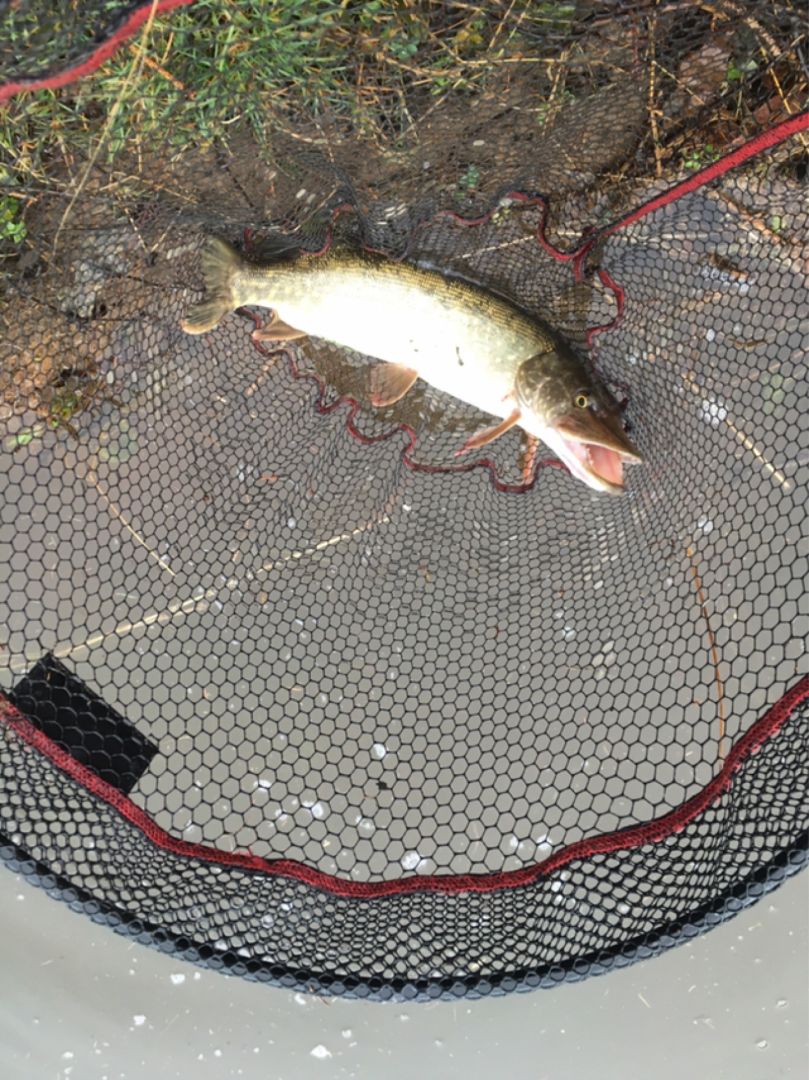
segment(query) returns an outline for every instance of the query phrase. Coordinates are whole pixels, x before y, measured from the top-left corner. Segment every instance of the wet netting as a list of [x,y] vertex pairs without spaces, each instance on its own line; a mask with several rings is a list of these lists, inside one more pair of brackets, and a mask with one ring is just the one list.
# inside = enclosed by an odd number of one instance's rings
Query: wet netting
[[[806,11],[802,2],[356,3],[0,3],[0,491],[0,852],[8,864],[80,912],[140,941],[225,972],[328,995],[432,998],[551,986],[651,956],[726,919],[801,867],[806,856],[807,598],[809,112]],[[229,241],[246,259],[294,274],[347,250],[397,274],[427,268],[485,307],[493,295],[552,334],[561,355],[601,381],[614,418],[643,460],[626,465],[620,494],[593,489],[518,424],[483,447],[468,440],[496,416],[464,402],[467,370],[448,393],[422,378],[398,401],[375,398],[375,358],[318,336],[265,336],[273,300],[228,311],[210,332],[190,335],[180,323],[207,296],[202,253],[210,235]],[[403,315],[363,290],[356,323],[385,321],[404,342]]]

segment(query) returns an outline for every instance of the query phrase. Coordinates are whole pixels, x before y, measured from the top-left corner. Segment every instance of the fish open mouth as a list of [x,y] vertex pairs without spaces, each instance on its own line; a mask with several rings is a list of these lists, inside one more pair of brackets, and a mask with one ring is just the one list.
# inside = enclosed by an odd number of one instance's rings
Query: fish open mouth
[[562,417],[542,437],[568,467],[573,474],[594,489],[619,494],[624,487],[624,464],[641,462],[641,455],[625,434],[617,415],[598,413],[588,409]]
[[[623,488],[624,480],[624,461],[635,460],[602,445],[566,439],[567,452],[574,457],[589,479],[602,482],[597,486],[606,489]],[[565,457],[566,464],[570,464],[569,458]]]

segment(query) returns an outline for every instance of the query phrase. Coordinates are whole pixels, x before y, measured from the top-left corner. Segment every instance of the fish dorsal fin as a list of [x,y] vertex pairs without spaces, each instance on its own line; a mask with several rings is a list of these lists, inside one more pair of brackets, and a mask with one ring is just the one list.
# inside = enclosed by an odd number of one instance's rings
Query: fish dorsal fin
[[250,243],[249,255],[251,259],[264,264],[270,264],[281,263],[297,259],[302,250],[300,238],[291,235],[273,231],[259,236]]
[[582,281],[569,285],[548,300],[545,314],[551,325],[571,340],[581,344],[586,343],[587,339],[588,313],[598,294],[591,283]]
[[384,362],[380,362],[372,367],[369,378],[369,399],[372,405],[379,407],[391,405],[403,398],[411,388],[418,378],[418,372],[406,366]]

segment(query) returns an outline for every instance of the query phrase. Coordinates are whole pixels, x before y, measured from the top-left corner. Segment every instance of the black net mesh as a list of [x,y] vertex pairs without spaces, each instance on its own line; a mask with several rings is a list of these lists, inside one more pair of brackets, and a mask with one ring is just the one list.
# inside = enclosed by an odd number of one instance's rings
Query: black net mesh
[[[9,862],[90,915],[149,942],[235,973],[333,994],[437,996],[550,985],[652,954],[738,911],[801,865],[806,845],[807,332],[809,327],[805,17],[796,4],[708,3],[413,5],[405,16],[390,6],[311,4],[323,56],[352,56],[352,81],[311,102],[291,71],[281,88],[228,101],[240,56],[278,26],[305,42],[308,23],[241,25],[217,5],[82,5],[1,7],[0,76],[7,88],[39,79],[43,89],[9,98],[3,123],[0,343],[0,840]],[[369,404],[370,358],[313,337],[274,346],[252,337],[268,311],[243,307],[204,336],[186,335],[179,322],[204,294],[199,257],[205,235],[223,236],[260,264],[281,232],[317,259],[341,243],[472,280],[552,325],[609,390],[643,462],[628,469],[622,496],[593,492],[517,428],[459,460],[458,446],[492,419],[421,381],[397,404]],[[59,90],[59,73],[82,66],[97,73]],[[194,84],[199,56],[220,74]]]

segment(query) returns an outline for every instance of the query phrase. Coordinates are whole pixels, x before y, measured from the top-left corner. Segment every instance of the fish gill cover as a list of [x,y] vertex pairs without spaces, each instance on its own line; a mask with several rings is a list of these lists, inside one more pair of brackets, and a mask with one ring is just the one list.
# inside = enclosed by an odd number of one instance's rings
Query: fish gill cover
[[[807,24],[800,2],[356,3],[25,3],[0,3],[0,490],[0,851],[9,864],[88,915],[140,940],[227,972],[328,994],[437,997],[555,985],[654,954],[742,910],[804,863],[806,848],[807,339],[809,334]],[[210,235],[229,242],[256,265],[278,264],[279,247],[311,266],[345,248],[477,286],[543,325],[606,394],[637,456],[617,497],[589,488],[518,424],[484,447],[468,443],[503,404],[481,411],[429,384],[429,370],[398,400],[382,404],[373,358],[317,337],[274,333],[266,305],[228,311],[214,329],[192,337],[181,324],[206,299],[202,253]],[[355,320],[395,325],[408,337],[403,313],[365,303]]]

